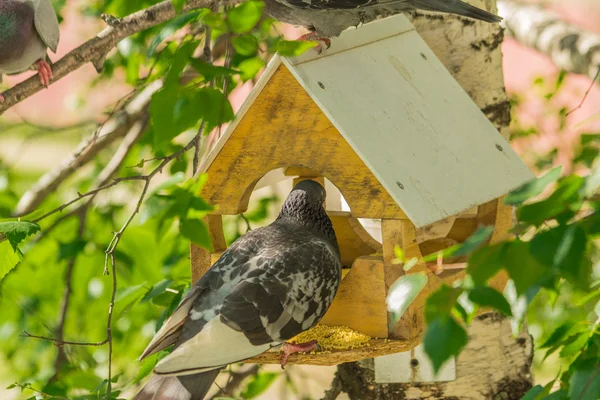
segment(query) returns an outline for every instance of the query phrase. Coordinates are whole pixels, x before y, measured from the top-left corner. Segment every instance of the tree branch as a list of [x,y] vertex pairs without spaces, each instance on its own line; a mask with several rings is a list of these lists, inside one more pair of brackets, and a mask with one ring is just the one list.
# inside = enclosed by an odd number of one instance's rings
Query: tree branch
[[336,372],[336,374],[332,382],[331,387],[331,388],[325,391],[324,397],[320,400],[333,400],[337,399],[337,398],[342,391],[342,383],[340,377],[338,376],[339,372]]
[[594,79],[600,66],[600,35],[583,29],[565,21],[561,20],[560,16],[539,6],[507,0],[500,0],[498,4],[499,13],[505,20],[506,32],[520,43],[533,48],[549,57],[557,67],[571,73],[584,74]]
[[[107,54],[124,38],[172,19],[177,15],[170,0],[167,0],[129,15],[121,19],[108,16],[102,18],[110,25],[93,38],[71,51],[53,65],[52,69],[55,82],[89,62],[94,64],[96,69],[100,69]],[[34,76],[28,79],[3,93],[5,100],[0,106],[0,116],[8,109],[44,88],[38,77]],[[215,6],[237,5],[242,0],[188,0],[183,8],[184,12],[202,8],[209,8]]]

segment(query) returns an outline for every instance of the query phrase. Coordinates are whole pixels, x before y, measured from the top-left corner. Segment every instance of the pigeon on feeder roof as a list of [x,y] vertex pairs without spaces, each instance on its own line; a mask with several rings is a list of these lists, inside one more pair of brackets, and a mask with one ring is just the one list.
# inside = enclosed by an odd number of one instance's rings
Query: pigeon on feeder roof
[[503,18],[459,0],[305,0],[265,0],[265,12],[281,22],[303,26],[309,29],[310,33],[302,36],[299,40],[320,40],[326,42],[329,47],[329,38],[338,36],[345,29],[372,21],[378,18],[416,10],[434,11],[459,15],[488,22],[500,22]]
[[[59,24],[56,14],[49,0],[1,0],[0,5],[0,83],[2,79],[2,74],[17,74],[30,69],[37,69],[42,84],[48,86],[52,77],[51,68],[47,61],[47,48],[56,52],[60,37]],[[0,93],[0,102],[4,101],[4,97]]]
[[282,367],[288,355],[300,351],[310,351],[316,348],[316,343],[292,344],[284,342],[317,324],[331,305],[340,283],[341,263],[338,245],[331,221],[324,210],[325,189],[314,181],[302,181],[296,185],[288,196],[276,221],[268,226],[248,232],[231,245],[199,281],[192,288],[143,353],[141,359],[175,344],[173,351],[155,366],[155,374],[135,398],[139,400],[168,397],[173,400],[202,399],[221,369],[228,364],[244,360],[262,353],[282,343]]

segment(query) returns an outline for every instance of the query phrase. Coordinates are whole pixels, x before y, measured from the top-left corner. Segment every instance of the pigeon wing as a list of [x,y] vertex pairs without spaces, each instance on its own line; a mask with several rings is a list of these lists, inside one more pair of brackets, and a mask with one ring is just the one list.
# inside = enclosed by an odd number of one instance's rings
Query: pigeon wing
[[50,0],[34,0],[35,13],[34,20],[35,27],[39,35],[46,46],[52,50],[52,52],[56,53],[60,37],[59,22]]
[[[237,270],[242,271],[236,283],[224,297],[220,305],[210,308],[205,305],[214,303],[200,298],[190,310],[175,349],[157,364],[155,373],[166,375],[192,374],[217,368],[255,356],[313,326],[324,314],[334,297],[339,281],[339,268],[341,264],[334,248],[323,241],[309,243],[305,237],[300,243],[290,244],[282,240],[280,248],[271,248],[247,259],[244,265],[239,265]],[[212,294],[212,298],[218,298],[231,282],[231,273],[220,274],[224,279],[220,292]]]

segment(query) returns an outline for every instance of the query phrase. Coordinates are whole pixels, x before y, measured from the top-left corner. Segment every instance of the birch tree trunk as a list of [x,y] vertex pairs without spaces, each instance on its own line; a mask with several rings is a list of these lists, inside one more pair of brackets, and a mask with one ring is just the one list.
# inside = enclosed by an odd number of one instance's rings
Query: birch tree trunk
[[[373,360],[368,360],[358,363],[341,364],[338,368],[333,390],[324,397],[331,400],[341,388],[353,400],[426,399],[452,400],[499,399],[505,400],[520,399],[532,386],[531,366],[533,354],[531,337],[525,331],[516,339],[512,334],[509,321],[491,312],[476,318],[469,330],[470,342],[457,361],[456,369],[457,379],[451,382],[436,383],[376,384],[374,378]],[[416,14],[413,23],[423,38],[485,114],[498,128],[504,137],[508,137],[508,127],[510,120],[510,105],[505,92],[502,68],[502,57],[500,46],[503,40],[503,30],[496,24],[488,24],[446,15]],[[471,0],[473,4],[496,12],[495,0]]]

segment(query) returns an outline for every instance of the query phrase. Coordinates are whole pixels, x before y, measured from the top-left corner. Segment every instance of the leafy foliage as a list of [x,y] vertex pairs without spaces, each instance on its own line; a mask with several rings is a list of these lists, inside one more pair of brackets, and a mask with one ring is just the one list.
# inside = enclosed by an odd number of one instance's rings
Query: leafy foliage
[[[546,357],[557,352],[567,368],[560,376],[560,389],[552,393],[551,386],[535,386],[525,398],[580,399],[600,398],[600,333],[600,272],[592,266],[597,249],[600,216],[595,195],[597,191],[596,175],[600,166],[599,162],[587,177],[572,175],[558,179],[556,169],[538,179],[523,186],[508,196],[508,203],[519,204],[517,215],[519,220],[517,237],[496,244],[483,246],[479,245],[486,236],[479,230],[463,245],[452,250],[452,254],[469,254],[467,277],[452,287],[444,285],[426,300],[425,314],[428,325],[424,340],[425,349],[437,371],[451,357],[458,356],[467,342],[466,326],[480,307],[495,309],[512,318],[516,334],[519,330],[527,310],[533,308],[537,299],[543,296],[552,296],[555,304],[566,293],[576,298],[583,312],[573,316],[551,331],[538,347],[546,352]],[[487,282],[501,270],[505,270],[511,279],[504,295],[487,286]],[[546,189],[554,181],[556,185],[546,198],[530,201]],[[465,294],[471,306],[463,307]]]

